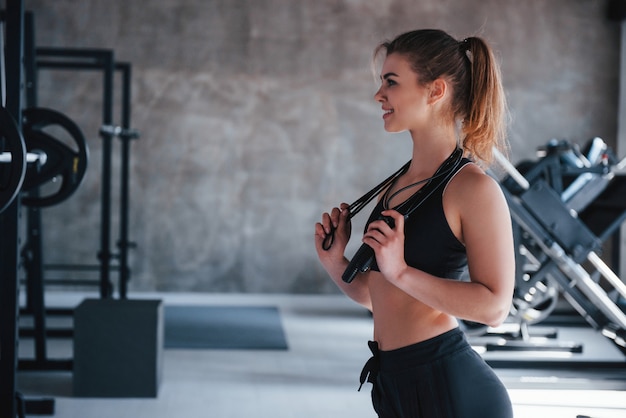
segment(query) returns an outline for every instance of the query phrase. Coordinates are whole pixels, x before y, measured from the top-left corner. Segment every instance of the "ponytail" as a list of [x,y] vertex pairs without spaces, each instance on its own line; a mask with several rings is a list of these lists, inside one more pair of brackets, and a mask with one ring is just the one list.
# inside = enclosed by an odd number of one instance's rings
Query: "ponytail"
[[479,160],[489,163],[493,160],[493,146],[504,151],[506,140],[506,101],[501,81],[500,71],[491,48],[479,37],[471,37],[461,41],[461,50],[466,55],[470,65],[469,92],[466,111],[462,126],[463,139],[462,144],[467,153]]

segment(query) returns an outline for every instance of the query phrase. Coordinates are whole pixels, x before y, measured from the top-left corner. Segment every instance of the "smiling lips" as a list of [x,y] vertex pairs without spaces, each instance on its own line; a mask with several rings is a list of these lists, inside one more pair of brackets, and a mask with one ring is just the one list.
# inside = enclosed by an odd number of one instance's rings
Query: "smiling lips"
[[[383,115],[383,119],[384,119],[390,116],[394,111],[393,109],[388,109],[390,110],[386,110],[386,111]],[[383,110],[385,110],[384,108]]]

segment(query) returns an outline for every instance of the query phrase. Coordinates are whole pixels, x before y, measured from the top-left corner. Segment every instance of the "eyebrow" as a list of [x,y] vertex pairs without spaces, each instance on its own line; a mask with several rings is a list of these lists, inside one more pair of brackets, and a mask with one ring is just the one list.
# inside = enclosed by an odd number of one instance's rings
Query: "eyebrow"
[[389,72],[381,76],[381,80],[385,80],[392,76],[398,77],[397,73]]

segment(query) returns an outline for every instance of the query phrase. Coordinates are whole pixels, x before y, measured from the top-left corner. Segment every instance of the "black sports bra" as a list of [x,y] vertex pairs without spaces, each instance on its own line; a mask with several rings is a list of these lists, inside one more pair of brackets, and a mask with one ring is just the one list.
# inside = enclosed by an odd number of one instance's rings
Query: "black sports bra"
[[[467,257],[465,247],[456,237],[451,230],[444,213],[443,206],[443,194],[450,179],[424,200],[424,202],[405,220],[405,261],[410,266],[438,277],[453,279],[459,280],[467,265]],[[365,231],[371,222],[379,218],[383,208],[383,198],[378,203],[373,210],[366,224]],[[451,178],[463,167],[472,161],[464,157]],[[379,271],[375,261],[370,269]]]

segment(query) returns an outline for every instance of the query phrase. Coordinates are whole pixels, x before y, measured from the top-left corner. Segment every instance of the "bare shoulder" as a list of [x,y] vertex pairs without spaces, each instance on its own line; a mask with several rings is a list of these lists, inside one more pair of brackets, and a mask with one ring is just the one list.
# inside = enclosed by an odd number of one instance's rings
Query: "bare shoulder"
[[469,163],[464,166],[454,177],[448,185],[446,192],[447,198],[464,206],[473,203],[477,203],[483,200],[502,199],[503,195],[500,186],[496,180],[484,172],[480,167],[475,164]]
[[444,209],[450,225],[457,236],[462,242],[466,242],[469,238],[468,234],[474,233],[483,234],[494,224],[504,228],[510,220],[510,214],[506,200],[498,182],[486,173],[478,166],[474,164],[466,164],[449,183],[444,195]]

